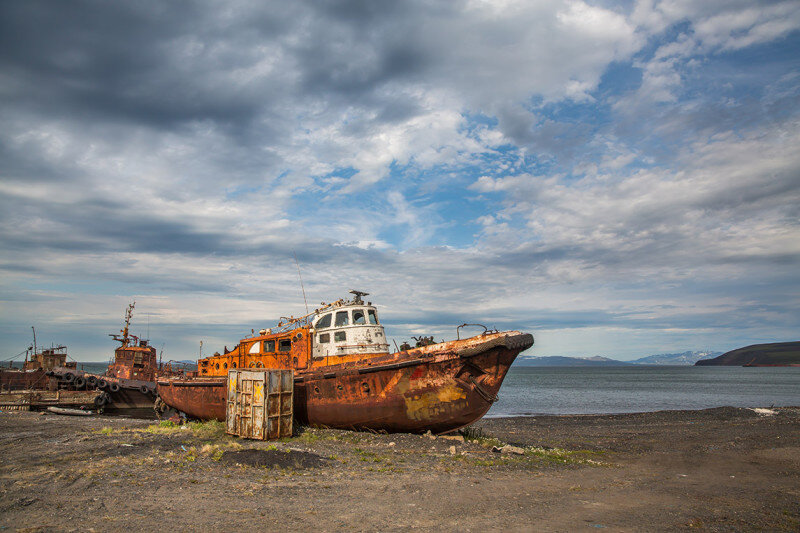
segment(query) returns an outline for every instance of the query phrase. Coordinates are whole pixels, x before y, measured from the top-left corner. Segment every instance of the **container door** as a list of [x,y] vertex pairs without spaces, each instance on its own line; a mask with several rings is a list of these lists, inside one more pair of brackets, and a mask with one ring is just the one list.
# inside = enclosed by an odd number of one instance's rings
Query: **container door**
[[263,440],[292,436],[293,400],[293,372],[289,370],[258,371],[235,369],[230,369],[228,376],[228,391],[226,417],[226,432],[241,437]]

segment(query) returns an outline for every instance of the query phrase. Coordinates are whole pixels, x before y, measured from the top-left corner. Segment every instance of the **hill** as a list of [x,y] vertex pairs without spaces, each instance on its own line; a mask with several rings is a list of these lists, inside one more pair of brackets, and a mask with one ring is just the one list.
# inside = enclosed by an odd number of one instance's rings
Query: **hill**
[[679,353],[669,353],[652,355],[631,361],[631,363],[639,365],[693,365],[699,360],[711,358],[720,355],[720,352],[698,351],[688,351]]
[[800,341],[752,345],[727,352],[713,359],[701,360],[694,364],[698,366],[717,366],[721,365],[734,366],[741,366],[749,364],[760,365],[779,365],[800,364]]
[[579,358],[558,356],[532,357],[521,356],[516,360],[515,365],[528,367],[535,366],[607,366],[627,366],[631,364],[629,363],[597,356],[586,358]]

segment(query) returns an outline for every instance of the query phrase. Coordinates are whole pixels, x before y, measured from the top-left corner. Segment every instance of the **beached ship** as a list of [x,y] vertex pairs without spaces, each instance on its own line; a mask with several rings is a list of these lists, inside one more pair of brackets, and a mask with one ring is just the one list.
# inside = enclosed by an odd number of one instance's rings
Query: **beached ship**
[[105,409],[117,410],[122,409],[153,409],[156,393],[156,385],[155,380],[157,375],[174,375],[179,374],[169,363],[163,364],[159,362],[156,350],[146,339],[142,339],[130,333],[130,323],[135,305],[134,301],[127,308],[123,327],[118,334],[108,334],[121,345],[115,349],[113,359],[104,374],[97,374],[74,369],[56,368],[50,372],[71,388],[79,389],[88,388],[96,388],[107,392],[108,404]]
[[448,432],[470,424],[484,415],[495,400],[506,373],[518,354],[533,345],[532,335],[515,331],[485,331],[478,336],[438,343],[426,342],[391,353],[376,308],[361,298],[368,294],[352,290],[352,300],[339,300],[298,319],[290,318],[273,330],[267,329],[242,340],[231,350],[199,360],[196,376],[157,379],[159,402],[199,419],[225,420],[228,370],[235,368],[268,369],[290,369],[294,371],[294,414],[299,423],[325,427],[396,432]]
[[67,361],[68,355],[66,346],[62,345],[39,349],[37,345],[35,328],[32,327],[33,335],[33,344],[15,357],[19,357],[24,353],[24,360],[21,367],[13,367],[10,361],[8,368],[0,368],[0,391],[39,390],[57,390],[58,381],[51,377],[53,369],[58,367],[73,369],[77,366],[75,361]]

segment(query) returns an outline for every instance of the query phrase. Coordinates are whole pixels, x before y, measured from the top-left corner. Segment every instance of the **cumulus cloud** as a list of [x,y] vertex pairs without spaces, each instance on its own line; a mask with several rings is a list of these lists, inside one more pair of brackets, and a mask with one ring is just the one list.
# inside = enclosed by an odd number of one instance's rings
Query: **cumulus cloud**
[[[0,238],[4,322],[13,328],[34,320],[110,326],[129,296],[138,296],[184,348],[196,344],[196,323],[216,324],[225,331],[259,326],[299,305],[292,254],[297,253],[310,292],[318,299],[334,299],[353,284],[372,291],[387,307],[397,335],[430,327],[438,335],[455,316],[486,317],[508,327],[593,328],[683,328],[699,317],[712,328],[714,315],[774,317],[778,310],[754,312],[756,269],[774,264],[775,282],[796,286],[798,198],[797,119],[800,77],[779,46],[796,37],[800,16],[796,3],[637,1],[633,6],[572,0],[563,2],[259,3],[238,0],[216,8],[201,2],[113,4],[86,0],[68,5],[43,1],[2,4],[0,18]],[[722,300],[732,286],[710,288],[720,275],[745,285],[734,300]],[[696,306],[696,279],[712,294],[713,306]],[[64,318],[48,308],[48,298],[72,309]],[[755,64],[745,52],[761,45],[765,59]],[[644,279],[660,281],[648,296],[637,283]],[[18,341],[18,333],[5,330],[4,345]],[[19,301],[40,302],[21,309]]]

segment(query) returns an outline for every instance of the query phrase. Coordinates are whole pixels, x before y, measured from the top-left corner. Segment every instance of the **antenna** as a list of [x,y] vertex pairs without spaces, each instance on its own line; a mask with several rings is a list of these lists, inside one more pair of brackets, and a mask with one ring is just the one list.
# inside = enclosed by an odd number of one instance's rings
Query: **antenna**
[[300,271],[299,263],[297,259],[296,254],[293,249],[293,254],[296,264],[298,271],[298,276],[300,280],[301,288],[304,298],[306,313],[309,313],[309,311],[305,292]]

